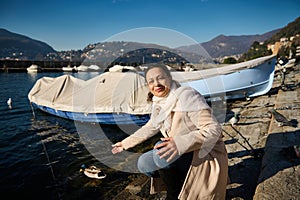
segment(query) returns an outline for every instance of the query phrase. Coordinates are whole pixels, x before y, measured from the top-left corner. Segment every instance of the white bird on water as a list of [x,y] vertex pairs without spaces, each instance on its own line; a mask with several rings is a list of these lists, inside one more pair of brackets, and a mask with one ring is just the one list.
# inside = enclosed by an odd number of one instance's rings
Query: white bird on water
[[7,104],[11,110],[12,107],[12,99],[10,97],[7,101]]

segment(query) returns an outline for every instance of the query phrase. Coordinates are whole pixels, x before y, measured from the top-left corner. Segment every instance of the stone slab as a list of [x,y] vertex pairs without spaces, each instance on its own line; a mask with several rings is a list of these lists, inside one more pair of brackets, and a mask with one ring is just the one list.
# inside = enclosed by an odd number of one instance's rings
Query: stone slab
[[[272,117],[270,124],[268,135],[264,151],[264,156],[262,162],[261,171],[253,200],[271,200],[278,199],[282,200],[287,199],[300,199],[300,159],[293,156],[290,147],[300,144],[300,132],[299,125],[296,127],[285,126],[279,127]],[[299,102],[300,98],[300,90],[290,91],[280,91],[278,93],[275,105],[275,109],[282,114],[288,119],[290,120],[294,119],[300,122],[300,106]]]

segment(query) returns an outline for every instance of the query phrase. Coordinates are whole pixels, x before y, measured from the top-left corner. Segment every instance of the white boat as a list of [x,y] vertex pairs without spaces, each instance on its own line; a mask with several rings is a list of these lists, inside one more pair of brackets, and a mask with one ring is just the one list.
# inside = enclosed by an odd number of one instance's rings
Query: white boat
[[132,66],[129,66],[115,65],[111,67],[107,70],[110,72],[125,72],[130,70],[134,71],[138,70],[134,67]]
[[81,66],[77,67],[78,72],[84,72],[88,71],[88,66],[83,65],[79,65]]
[[187,85],[192,87],[201,93],[205,98],[209,100],[220,99],[225,99],[248,98],[257,96],[265,94],[271,89],[273,82],[276,60],[276,56],[271,55],[240,63],[228,65],[223,67],[217,68],[213,68],[199,71],[183,72],[172,72],[172,77],[183,85]]
[[34,64],[31,65],[31,66],[27,68],[27,72],[39,72],[41,69],[38,65]]
[[80,72],[93,72],[100,71],[101,69],[99,66],[95,65],[85,66],[87,65],[79,65],[81,66],[77,67],[77,71]]
[[88,70],[93,71],[98,71],[102,69],[98,66],[96,65],[95,65],[90,65],[88,68]]
[[[29,101],[36,107],[45,112],[61,117],[73,120],[89,122],[97,122],[105,124],[144,124],[149,120],[149,116],[151,109],[151,104],[146,100],[149,91],[142,74],[131,70],[127,72],[106,72],[86,81],[67,75],[61,76],[56,78],[44,77],[38,80],[28,94]],[[249,61],[217,68],[198,71],[182,72],[171,72],[174,79],[184,85],[188,85],[199,91],[209,101],[249,97],[253,97],[265,94],[271,89],[273,81],[276,60],[275,56],[266,56]]]
[[45,77],[38,79],[30,91],[28,95],[29,100],[32,105],[45,112],[68,119],[86,122],[98,122],[104,124],[145,124],[149,119],[149,112],[152,106],[146,100],[148,92],[148,87],[146,86],[144,77],[140,74],[133,72],[121,73],[123,72],[107,72],[86,81],[76,78],[70,75],[65,75],[57,77],[57,78]]
[[63,67],[62,70],[65,72],[76,72],[77,71],[77,67],[76,66],[72,67],[69,65],[67,67]]

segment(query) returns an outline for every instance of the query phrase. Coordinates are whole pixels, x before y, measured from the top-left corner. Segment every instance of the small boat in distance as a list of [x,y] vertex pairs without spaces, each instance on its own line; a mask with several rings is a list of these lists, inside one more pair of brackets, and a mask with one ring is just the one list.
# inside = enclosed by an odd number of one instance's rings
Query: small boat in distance
[[100,67],[94,64],[92,65],[87,66],[82,64],[80,66],[76,68],[78,72],[98,72],[102,69]]
[[62,70],[65,72],[77,72],[78,71],[76,66],[72,67],[69,65],[66,67],[62,67]]
[[77,67],[78,72],[87,72],[88,70],[88,66],[83,65],[79,65],[81,66]]
[[41,69],[38,65],[34,64],[31,65],[31,66],[27,68],[27,72],[39,72]]

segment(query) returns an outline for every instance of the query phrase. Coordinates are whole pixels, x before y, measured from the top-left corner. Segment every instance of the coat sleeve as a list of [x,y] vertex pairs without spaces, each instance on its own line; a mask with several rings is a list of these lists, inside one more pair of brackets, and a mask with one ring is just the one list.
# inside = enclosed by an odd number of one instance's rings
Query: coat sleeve
[[193,151],[200,150],[201,157],[206,155],[213,149],[215,145],[221,137],[222,132],[222,128],[213,115],[211,109],[207,109],[195,112],[190,112],[187,114],[189,118],[195,127],[194,129],[187,133],[178,134],[173,137],[180,155],[184,154],[184,153]]
[[152,125],[151,120],[151,118],[147,123],[131,135],[126,138],[123,140],[122,141],[123,148],[126,150],[139,144],[153,136],[159,132],[159,129],[155,129]]

